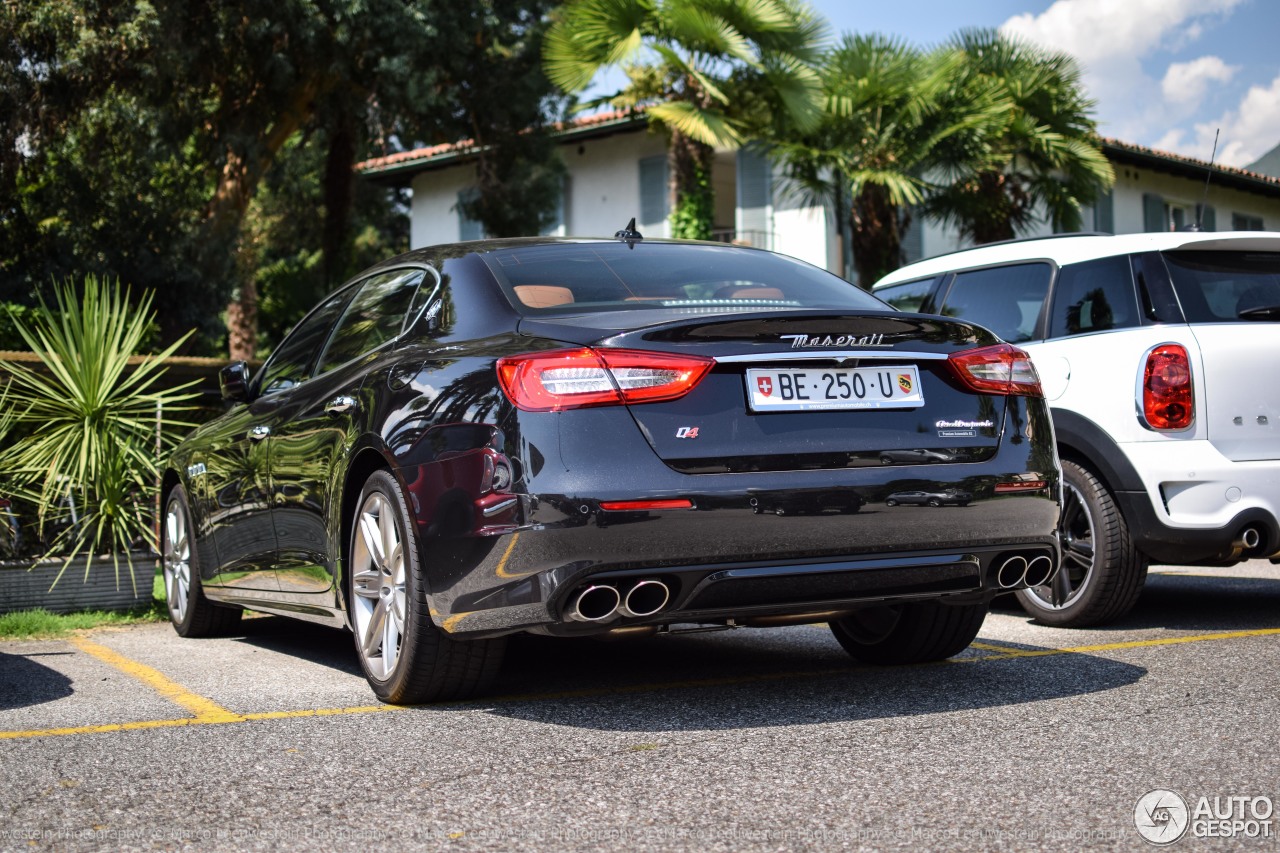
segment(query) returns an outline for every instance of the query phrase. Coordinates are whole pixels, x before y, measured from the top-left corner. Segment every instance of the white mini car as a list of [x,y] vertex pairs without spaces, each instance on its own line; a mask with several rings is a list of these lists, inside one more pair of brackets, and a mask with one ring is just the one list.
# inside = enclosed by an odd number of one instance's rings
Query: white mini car
[[1055,584],[1017,593],[1025,609],[1043,623],[1075,627],[1102,623],[1128,612],[1141,592],[1149,563],[1224,566],[1255,557],[1280,558],[1280,234],[1259,232],[1195,233],[1079,234],[987,245],[925,260],[899,269],[876,284],[873,293],[901,310],[945,315],[979,323],[1031,354],[1050,404],[1064,476],[1061,538],[1065,565]]

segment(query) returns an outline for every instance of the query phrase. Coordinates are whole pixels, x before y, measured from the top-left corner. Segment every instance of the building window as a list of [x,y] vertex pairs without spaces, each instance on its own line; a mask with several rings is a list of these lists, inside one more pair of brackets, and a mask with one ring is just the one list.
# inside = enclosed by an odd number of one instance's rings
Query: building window
[[464,213],[462,204],[473,201],[478,198],[479,192],[477,188],[471,187],[459,192],[456,206],[459,222],[459,240],[463,241],[484,239],[485,235],[483,225],[479,221],[471,219]]
[[1265,230],[1262,217],[1232,212],[1232,230],[1241,231],[1260,231]]

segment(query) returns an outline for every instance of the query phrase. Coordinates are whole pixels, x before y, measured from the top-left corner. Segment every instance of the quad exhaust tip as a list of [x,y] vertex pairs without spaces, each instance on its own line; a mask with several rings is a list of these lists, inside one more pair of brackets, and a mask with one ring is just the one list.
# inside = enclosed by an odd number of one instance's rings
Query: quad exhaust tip
[[660,612],[670,602],[670,588],[662,581],[654,579],[644,579],[631,586],[624,597],[617,587],[609,584],[592,584],[584,587],[572,597],[567,613],[569,619],[582,622],[603,622],[617,615],[628,617],[645,617]]
[[998,585],[1003,589],[1017,589],[1041,586],[1051,581],[1056,572],[1056,568],[1050,556],[1043,554],[1036,554],[1029,556],[1018,554],[1013,554],[1004,559],[1000,564],[996,577]]
[[653,615],[665,607],[670,598],[670,591],[666,584],[658,580],[641,580],[627,592],[620,610],[622,615],[632,617],[641,617]]
[[613,616],[621,604],[621,596],[616,588],[606,585],[589,585],[576,595],[568,613],[569,617],[575,621],[598,622],[606,620]]

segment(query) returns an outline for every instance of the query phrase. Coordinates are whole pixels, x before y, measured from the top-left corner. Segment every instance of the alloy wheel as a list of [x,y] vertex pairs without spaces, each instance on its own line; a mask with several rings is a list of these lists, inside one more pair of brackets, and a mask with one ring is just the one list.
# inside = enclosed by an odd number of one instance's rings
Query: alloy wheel
[[1095,521],[1083,494],[1071,483],[1063,479],[1062,486],[1062,508],[1058,528],[1063,558],[1061,568],[1049,584],[1029,589],[1029,593],[1037,598],[1039,606],[1049,609],[1059,610],[1075,602],[1085,590],[1093,574],[1095,555]]
[[166,510],[163,547],[163,575],[168,609],[174,622],[181,623],[185,620],[189,602],[191,579],[191,548],[187,515],[182,502],[175,497],[170,499]]
[[407,606],[405,561],[397,514],[389,501],[380,491],[368,495],[356,516],[358,534],[355,538],[352,558],[353,580],[353,621],[361,653],[372,676],[381,680],[389,679],[396,667],[404,640]]

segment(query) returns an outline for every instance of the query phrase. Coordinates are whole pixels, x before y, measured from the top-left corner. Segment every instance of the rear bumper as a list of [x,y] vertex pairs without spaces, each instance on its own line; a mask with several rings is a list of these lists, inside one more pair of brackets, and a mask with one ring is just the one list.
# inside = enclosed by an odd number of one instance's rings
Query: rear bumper
[[[830,469],[688,474],[671,469],[638,436],[625,410],[602,408],[523,417],[503,425],[505,454],[516,472],[513,490],[487,516],[484,500],[418,500],[417,492],[446,493],[443,483],[424,488],[453,469],[406,466],[398,470],[415,508],[433,621],[447,633],[480,637],[523,631],[572,635],[677,623],[710,623],[846,611],[874,602],[921,598],[979,600],[1000,591],[995,575],[1006,554],[1045,555],[1056,568],[1060,483],[1050,430],[1032,430],[1027,423],[1048,423],[1047,411],[1016,413],[1023,432],[985,461],[941,464],[896,464]],[[671,593],[661,609],[645,617],[620,613],[588,623],[571,617],[571,600],[589,584],[608,584],[622,596],[640,580],[660,580]],[[888,506],[888,495],[913,489],[972,494],[967,506]],[[604,510],[614,501],[685,500],[687,509]],[[995,492],[997,483],[1038,481],[1033,491]],[[1043,406],[1022,397],[1013,406]]]
[[[1176,443],[1149,442],[1120,445],[1141,476],[1144,491],[1121,491],[1116,494],[1136,544],[1155,562],[1175,564],[1192,564],[1206,562],[1228,562],[1273,555],[1280,551],[1280,461],[1236,462],[1224,457],[1209,441],[1180,441]],[[1239,541],[1248,527],[1259,532],[1259,544],[1253,549],[1241,548]]]

